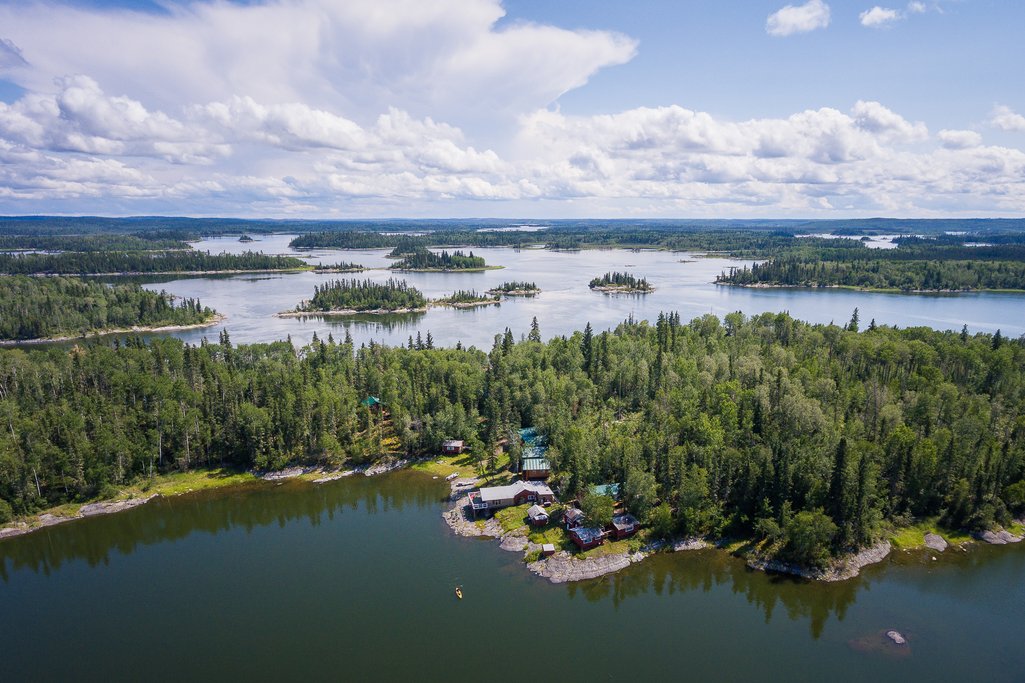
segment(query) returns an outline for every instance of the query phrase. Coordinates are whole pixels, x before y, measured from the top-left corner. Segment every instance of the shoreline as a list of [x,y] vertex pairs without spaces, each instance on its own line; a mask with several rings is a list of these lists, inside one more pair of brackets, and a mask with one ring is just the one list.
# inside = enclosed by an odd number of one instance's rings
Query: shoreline
[[[708,549],[720,550],[744,561],[748,568],[772,574],[783,574],[811,581],[830,583],[850,580],[859,576],[863,568],[883,562],[897,549],[906,551],[925,550],[944,552],[941,548],[956,547],[935,534],[928,534],[922,546],[900,548],[888,539],[880,540],[866,548],[834,558],[823,568],[814,568],[761,557],[753,553],[744,554],[726,539],[692,537],[647,541],[636,550],[579,558],[576,553],[559,550],[553,555],[527,562],[527,556],[541,551],[541,546],[528,540],[529,527],[521,527],[506,531],[493,516],[483,520],[475,520],[466,516],[467,495],[478,483],[478,477],[466,477],[451,482],[449,501],[455,505],[441,514],[452,533],[462,537],[489,538],[497,541],[501,550],[523,553],[524,564],[529,571],[553,583],[577,582],[597,578],[617,572],[658,553],[672,553]],[[964,550],[974,542],[998,545],[1018,543],[1025,539],[1006,530],[971,533],[972,541],[963,541],[955,546]],[[1025,519],[1015,523],[1025,526]]]
[[315,266],[274,269],[232,270],[192,271],[153,271],[137,272],[133,271],[98,273],[3,273],[3,275],[26,275],[32,277],[116,277],[185,276],[252,274],[289,273],[306,272],[315,270]]
[[506,266],[497,265],[492,266],[485,266],[477,268],[400,268],[390,267],[386,270],[403,273],[463,273],[482,272],[492,270],[504,269]]
[[[527,538],[528,527],[522,526],[507,532],[493,516],[482,521],[466,517],[467,494],[480,483],[480,477],[470,476],[450,480],[449,502],[454,505],[441,513],[446,524],[457,536],[494,539],[502,550],[521,553],[527,570],[553,583],[585,581],[618,572],[655,554],[710,549],[721,550],[742,560],[750,569],[828,583],[850,580],[859,576],[862,569],[885,560],[897,550],[943,552],[949,548],[958,548],[965,552],[973,544],[1003,545],[1021,543],[1025,538],[1008,530],[972,532],[969,540],[949,543],[936,533],[926,533],[922,545],[902,547],[888,539],[879,541],[867,548],[835,558],[825,568],[811,568],[743,553],[726,539],[692,537],[646,541],[638,549],[581,558],[562,549],[553,555],[527,562],[527,555],[541,551],[541,547]],[[411,459],[388,456],[376,462],[348,469],[319,466],[297,466],[266,472],[210,469],[162,475],[151,494],[147,485],[138,497],[134,486],[120,493],[128,497],[58,506],[0,526],[0,542],[71,521],[130,510],[162,497],[174,497],[204,490],[228,489],[256,482],[277,483],[292,480],[302,480],[318,485],[361,474],[369,477],[409,468],[417,464],[434,460],[436,456]],[[1024,519],[1015,521],[1016,532],[1025,528]]]
[[600,292],[606,294],[647,294],[655,291],[654,287],[643,289],[631,287],[620,287],[609,285],[604,285],[600,286],[590,287],[592,291]]
[[498,296],[525,297],[530,297],[535,296],[541,293],[541,289],[529,290],[512,290],[506,291],[495,289],[487,290],[486,293],[491,295]]
[[[156,483],[157,492],[141,491],[147,495],[136,496],[136,487],[130,486],[120,494],[128,497],[88,502],[79,506],[67,504],[50,508],[25,518],[17,519],[0,526],[0,541],[28,534],[58,525],[89,517],[116,513],[135,508],[159,498],[170,498],[206,490],[228,489],[257,482],[275,483],[296,479],[301,479],[317,485],[360,474],[370,477],[409,467],[414,461],[389,457],[371,464],[358,466],[352,469],[328,468],[321,466],[297,466],[267,472],[218,470],[195,470],[188,473],[176,473],[164,476]],[[184,483],[175,481],[176,478],[185,479]]]
[[136,326],[129,328],[115,328],[104,330],[92,331],[84,334],[22,340],[0,340],[0,347],[8,347],[22,345],[41,345],[87,339],[97,336],[106,336],[120,334],[151,333],[177,332],[203,328],[216,325],[227,319],[226,314],[216,313],[208,321],[186,325]]
[[418,313],[427,313],[428,307],[412,309],[374,309],[366,310],[344,309],[336,309],[325,311],[287,311],[275,313],[274,317],[285,318],[322,317],[364,315],[381,315],[394,314],[398,315]]
[[718,281],[712,283],[719,286],[753,289],[798,289],[802,290],[835,289],[872,293],[905,294],[966,294],[997,293],[1020,294],[1025,293],[1025,289],[990,288],[966,289],[912,289],[865,287],[850,285],[833,284],[829,285],[789,285],[773,283],[756,283],[746,284]]
[[452,302],[434,301],[429,303],[429,307],[447,307],[461,309],[469,309],[483,306],[500,305],[501,302],[498,298],[493,300],[465,302]]

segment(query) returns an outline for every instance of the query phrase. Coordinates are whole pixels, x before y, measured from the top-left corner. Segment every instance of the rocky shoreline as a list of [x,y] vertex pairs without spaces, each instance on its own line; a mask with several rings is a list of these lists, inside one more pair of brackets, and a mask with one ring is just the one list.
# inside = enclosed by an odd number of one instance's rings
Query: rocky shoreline
[[126,510],[143,505],[158,497],[158,493],[147,497],[130,499],[118,501],[107,501],[92,503],[84,505],[73,515],[59,515],[51,513],[43,513],[35,518],[35,525],[24,521],[17,522],[12,525],[0,528],[0,540],[29,533],[79,519],[105,514],[110,514]]
[[[588,580],[619,571],[656,553],[663,552],[680,552],[722,547],[722,545],[700,537],[691,537],[668,542],[650,542],[637,551],[605,555],[580,559],[565,551],[527,563],[527,569],[553,583],[561,583]],[[476,478],[461,478],[451,482],[450,502],[455,505],[441,515],[455,534],[466,537],[489,538],[497,540],[502,550],[531,554],[542,550],[540,545],[530,542],[522,528],[506,532],[492,516],[480,523],[466,515],[468,490],[479,483]],[[752,555],[746,558],[747,567],[755,570],[795,576],[815,581],[832,582],[844,581],[857,577],[863,568],[884,561],[892,552],[893,546],[889,541],[883,540],[867,548],[835,559],[825,568],[812,568]],[[989,531],[973,534],[978,541],[998,545],[1021,542],[1024,538],[1003,530],[999,532]],[[942,552],[950,544],[942,537],[931,533],[926,535],[926,547]]]
[[[77,511],[71,514],[57,514],[53,512],[44,512],[26,520],[18,520],[0,528],[0,540],[22,535],[78,519],[105,514],[111,514],[131,509],[148,503],[164,495],[156,493],[147,496],[120,500],[102,501],[82,505]],[[279,482],[319,474],[324,476],[308,480],[314,484],[321,484],[359,474],[369,477],[408,467],[412,461],[405,459],[392,459],[387,461],[348,470],[328,469],[318,466],[303,467],[299,466],[268,472],[250,472],[257,479],[269,482]],[[171,495],[183,495],[191,491]]]
[[335,316],[376,315],[424,313],[427,311],[427,307],[419,308],[383,309],[358,310],[352,309],[339,309],[323,311],[287,311],[275,313],[275,317],[282,318],[328,317]]

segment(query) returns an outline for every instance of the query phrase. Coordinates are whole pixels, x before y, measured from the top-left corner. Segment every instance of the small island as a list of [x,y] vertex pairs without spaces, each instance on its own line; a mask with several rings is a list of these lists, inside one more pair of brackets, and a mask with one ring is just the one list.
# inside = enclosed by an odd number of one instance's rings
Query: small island
[[255,241],[250,235],[246,234],[242,234],[239,238],[238,241],[241,243],[250,243]]
[[336,315],[413,313],[426,311],[428,303],[422,292],[403,281],[390,278],[384,283],[377,283],[370,280],[337,280],[315,287],[314,295],[310,300],[302,302],[292,311],[279,313],[278,317],[300,317],[308,315]]
[[514,281],[503,283],[497,287],[487,290],[488,294],[500,296],[524,296],[528,297],[537,295],[541,292],[540,288],[533,282],[527,282]]
[[362,272],[366,270],[366,267],[360,264],[347,262],[340,262],[335,264],[317,264],[314,268],[314,272],[325,273],[343,273]]
[[648,293],[655,290],[645,278],[637,278],[631,274],[625,272],[621,273],[617,271],[607,273],[602,276],[592,279],[589,284],[590,289],[606,293]]
[[450,253],[446,250],[436,253],[420,246],[390,267],[395,270],[414,272],[473,272],[499,268],[501,266],[488,266],[483,257],[474,256],[472,251],[467,254],[459,250]]
[[480,306],[496,305],[500,303],[500,296],[488,293],[480,294],[474,290],[458,290],[449,296],[433,300],[431,305],[448,306],[456,308],[472,308]]

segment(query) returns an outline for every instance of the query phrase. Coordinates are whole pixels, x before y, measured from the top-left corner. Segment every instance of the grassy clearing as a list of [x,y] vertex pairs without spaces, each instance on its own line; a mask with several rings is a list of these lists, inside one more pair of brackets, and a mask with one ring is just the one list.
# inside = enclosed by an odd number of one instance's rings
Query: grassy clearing
[[938,518],[928,518],[920,521],[914,525],[896,530],[889,538],[897,549],[906,550],[925,548],[925,534],[930,533],[939,535],[952,545],[973,541],[970,535],[964,531],[941,528],[938,524]]
[[258,479],[253,473],[221,468],[198,470],[161,475],[145,481],[121,491],[116,500],[123,500],[157,494],[164,496],[178,495],[189,492],[231,486],[254,481]]

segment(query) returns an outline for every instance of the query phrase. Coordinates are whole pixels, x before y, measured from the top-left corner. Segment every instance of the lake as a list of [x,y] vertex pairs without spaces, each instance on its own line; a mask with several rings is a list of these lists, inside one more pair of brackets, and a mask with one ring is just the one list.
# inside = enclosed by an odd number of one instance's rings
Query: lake
[[[82,520],[0,542],[0,678],[4,680],[451,680],[456,678],[598,680],[634,679],[844,681],[1020,681],[1025,670],[1025,546],[977,547],[932,561],[928,553],[903,553],[849,582],[817,585],[748,570],[741,561],[713,550],[652,557],[616,575],[577,584],[554,585],[527,572],[518,553],[502,552],[494,542],[453,536],[441,518],[447,484],[408,470],[372,478],[355,477],[317,486],[301,482],[261,484],[158,500],[125,513]],[[907,650],[882,646],[882,632],[895,627],[909,638]],[[462,585],[466,598],[455,600],[453,586]]]
[[[738,310],[748,314],[787,311],[794,317],[816,323],[846,323],[857,306],[863,327],[873,318],[880,324],[959,330],[966,324],[973,333],[1002,331],[1005,336],[1025,335],[1025,294],[985,293],[938,295],[874,293],[835,289],[751,289],[714,285],[715,275],[748,262],[662,251],[613,249],[561,252],[539,249],[486,248],[472,251],[504,269],[472,273],[392,273],[382,269],[354,275],[299,273],[144,279],[147,288],[198,299],[228,316],[223,325],[174,334],[193,344],[205,337],[215,341],[221,329],[227,328],[234,343],[268,342],[290,337],[298,344],[331,334],[340,339],[347,329],[358,344],[372,340],[397,345],[430,331],[437,345],[453,346],[456,342],[490,349],[494,336],[509,327],[517,337],[529,331],[532,317],[538,318],[543,338],[570,334],[590,322],[597,331],[612,327],[631,316],[654,321],[660,312],[678,311],[684,321],[709,313],[719,316]],[[501,305],[469,309],[433,308],[420,315],[287,318],[273,316],[311,297],[315,286],[335,278],[366,277],[378,282],[393,277],[403,278],[433,299],[462,288],[483,291],[509,280],[534,281],[544,291],[536,297],[504,299]],[[385,268],[394,262],[385,257],[389,250],[320,250],[297,252],[287,246],[293,235],[267,235],[245,245],[233,237],[209,238],[195,244],[196,248],[214,253],[259,250],[267,253],[299,255],[311,263],[356,262],[370,268]],[[646,277],[657,289],[648,295],[607,295],[590,291],[587,284],[594,277],[615,269]]]

